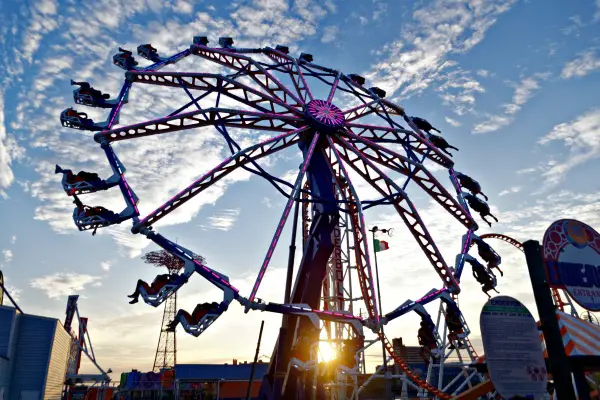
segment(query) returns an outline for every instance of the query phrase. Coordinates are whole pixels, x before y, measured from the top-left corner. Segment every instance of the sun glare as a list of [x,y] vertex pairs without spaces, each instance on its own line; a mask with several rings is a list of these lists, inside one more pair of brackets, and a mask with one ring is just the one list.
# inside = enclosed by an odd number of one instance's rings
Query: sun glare
[[328,362],[336,358],[336,351],[333,346],[332,346],[327,342],[321,341],[319,344],[319,351],[318,358],[320,362]]

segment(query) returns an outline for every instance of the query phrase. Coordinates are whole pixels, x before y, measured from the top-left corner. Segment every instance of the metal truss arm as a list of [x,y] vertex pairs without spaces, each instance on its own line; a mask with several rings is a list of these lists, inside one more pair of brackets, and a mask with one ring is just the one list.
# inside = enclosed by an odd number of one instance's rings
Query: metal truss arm
[[415,301],[408,301],[404,304],[389,313],[385,315],[386,323],[391,321],[409,312],[418,305],[424,306],[444,295],[448,296],[447,301],[452,301],[448,294],[448,288],[443,288],[438,290],[433,290],[431,291],[420,299]]
[[265,54],[270,58],[276,62],[281,63],[288,62],[282,66],[288,73],[301,100],[305,103],[313,100],[313,96],[307,84],[303,73],[296,59],[272,48],[265,48]]
[[303,107],[303,102],[280,82],[260,64],[251,58],[240,54],[233,53],[224,49],[215,49],[200,45],[192,45],[191,49],[193,54],[199,56],[243,73],[250,77],[256,83],[273,96],[288,104],[299,109]]
[[[370,257],[368,245],[368,236],[361,203],[347,171],[342,162],[341,156],[335,147],[332,139],[328,137],[328,141],[335,160],[331,160],[332,166],[338,164],[343,177],[346,181],[348,194],[355,201],[347,202],[355,239],[355,246],[356,266],[359,277],[359,284],[368,313],[370,318],[375,321],[379,321],[379,315],[377,302],[375,294],[375,289],[370,261]],[[345,190],[339,189],[343,193]]]
[[453,276],[426,227],[420,217],[417,210],[403,190],[391,179],[351,144],[343,138],[339,138],[335,141],[340,145],[340,154],[342,158],[347,163],[375,189],[385,196],[394,194],[398,195],[394,202],[394,206],[430,262],[446,286],[456,293],[460,292],[460,288],[457,281]]
[[204,110],[169,116],[137,124],[97,133],[94,138],[99,144],[103,141],[111,142],[191,129],[219,124],[231,127],[250,129],[257,129],[280,132],[288,132],[296,127],[302,121],[299,117],[285,116],[276,114],[218,108],[209,108]]
[[454,162],[426,140],[413,132],[405,129],[393,128],[353,123],[346,123],[346,129],[354,134],[378,143],[392,143],[402,145],[409,146],[412,151],[423,155],[427,155],[428,159],[446,168],[453,168]]
[[118,100],[116,105],[112,109],[109,115],[107,129],[111,129],[114,124],[117,123],[120,110],[128,97],[129,92],[131,88],[131,83],[126,80],[123,85],[120,93],[117,98]]
[[[179,87],[183,86],[189,89],[215,92],[225,95],[242,103],[250,106],[260,111],[275,114],[284,113],[299,115],[298,109],[290,106],[278,99],[243,84],[225,76],[217,74],[202,73],[158,72],[130,71],[126,73],[127,79],[132,82],[173,87]],[[285,109],[285,112],[278,111],[278,109]]]
[[313,309],[309,306],[305,304],[282,304],[269,302],[268,304],[260,305],[256,308],[263,311],[273,312],[282,314],[299,315],[303,315],[314,321],[316,319],[317,323],[313,322],[318,328],[318,320],[336,322],[340,323],[351,324],[355,326],[356,330],[360,331],[362,326],[366,324],[365,320],[364,320],[358,316],[355,316],[347,312],[326,311]]
[[331,103],[335,94],[337,88],[340,81],[340,78],[342,74],[339,70],[334,81],[331,87],[328,97],[327,102]]
[[249,301],[253,301],[255,297],[276,247],[292,207],[301,188],[303,178],[309,165],[320,135],[316,133],[313,138],[306,155],[305,159],[297,176],[292,192],[289,197],[268,250],[250,295],[249,297]]
[[228,277],[202,264],[195,260],[192,252],[182,246],[172,242],[161,235],[148,229],[148,230],[143,233],[151,240],[165,250],[179,258],[186,263],[194,263],[194,270],[214,285],[225,292],[226,296],[225,300],[228,301],[240,298],[239,290],[230,284]]
[[438,182],[433,176],[421,163],[412,160],[385,147],[348,132],[346,133],[353,141],[354,147],[365,156],[383,166],[409,177],[438,203],[466,227],[469,229],[477,229],[477,224],[445,187]]
[[132,228],[132,233],[139,233],[140,229],[145,226],[150,226],[177,208],[239,167],[248,164],[251,160],[255,160],[291,146],[300,140],[300,134],[308,128],[303,127],[295,130],[264,141],[240,151],[229,157],[216,167],[204,175],[185,189],[179,193],[146,217]]
[[392,115],[402,115],[394,108],[381,104],[379,100],[372,100],[374,101],[367,102],[343,111],[344,113],[346,122],[349,122],[365,117],[374,113],[378,113],[382,111],[388,113]]
[[170,57],[162,60],[149,66],[142,69],[144,71],[156,71],[160,69],[169,64],[173,64],[190,55],[191,51],[187,49]]

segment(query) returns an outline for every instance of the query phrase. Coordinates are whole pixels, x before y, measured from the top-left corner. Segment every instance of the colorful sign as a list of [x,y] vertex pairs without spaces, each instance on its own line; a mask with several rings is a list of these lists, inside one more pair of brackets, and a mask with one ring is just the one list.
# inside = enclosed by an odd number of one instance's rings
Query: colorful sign
[[591,311],[600,311],[600,234],[586,224],[576,220],[567,219],[554,222],[545,233],[543,241],[543,257],[545,262],[548,280],[551,287],[565,289],[574,301],[584,308]]
[[508,399],[516,396],[520,396],[535,399],[543,399],[546,393],[547,375],[543,353],[536,321],[526,307],[516,299],[506,296],[498,296],[489,300],[483,307],[480,318],[480,326],[487,365],[490,377],[496,391],[504,398]]

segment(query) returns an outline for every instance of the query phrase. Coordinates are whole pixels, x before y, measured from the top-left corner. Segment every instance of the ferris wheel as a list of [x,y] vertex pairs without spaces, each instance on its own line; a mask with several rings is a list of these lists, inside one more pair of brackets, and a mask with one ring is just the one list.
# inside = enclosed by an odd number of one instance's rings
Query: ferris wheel
[[[139,297],[156,308],[197,273],[224,292],[220,303],[201,303],[191,312],[180,310],[169,329],[181,326],[190,335],[199,336],[237,300],[247,311],[265,311],[286,315],[261,391],[268,398],[294,398],[303,391],[316,390],[321,398],[326,389],[336,398],[347,398],[347,387],[354,387],[351,397],[356,396],[366,384],[358,385],[356,377],[365,371],[365,349],[380,342],[388,360],[392,360],[402,382],[403,396],[416,391],[419,396],[447,399],[485,380],[471,365],[478,357],[469,340],[470,330],[457,304],[463,266],[468,262],[486,294],[498,284],[492,270],[501,263],[498,254],[474,233],[478,228],[470,209],[485,217],[492,216],[477,181],[455,170],[448,141],[430,132],[436,129],[424,119],[407,115],[404,108],[385,99],[385,90],[366,86],[364,77],[317,65],[309,53],[291,56],[287,47],[237,48],[231,38],[219,38],[219,47],[210,47],[207,37],[196,36],[191,47],[170,57],[161,57],[151,44],[139,45],[136,53],[152,63],[142,69],[131,52],[120,47],[112,62],[125,70],[125,83],[115,100],[85,82],[70,82],[79,86],[74,92],[75,104],[110,110],[105,122],[95,122],[85,113],[68,108],[59,116],[64,127],[97,132],[93,137],[105,153],[114,174],[106,179],[90,172],[57,168],[65,192],[74,198],[73,220],[81,232],[132,221],[132,233],[143,235],[185,263],[181,273],[157,277],[153,283],[140,282],[131,296],[133,304]],[[153,228],[156,223],[240,168],[263,178],[287,200],[250,293],[245,296],[231,284],[227,275],[204,264],[192,251],[164,237]],[[205,127],[213,127],[222,137],[232,154],[146,216],[139,216],[138,198],[125,177],[125,167],[114,152],[117,142]],[[375,284],[365,210],[382,205],[392,205],[441,280],[438,288],[423,288],[424,296],[384,312]],[[415,190],[423,192],[447,211],[466,232],[453,268],[445,260],[407,192],[410,182]],[[290,267],[298,264],[293,285],[289,274],[284,302],[266,302],[258,297],[260,286],[291,214],[292,236],[291,249],[295,249],[298,222],[302,233],[302,252],[296,264],[291,250]],[[120,113],[137,85],[150,85],[182,91],[188,99],[166,116],[126,126],[118,126]],[[383,326],[409,313],[416,313],[421,319],[419,337],[425,368],[420,374],[411,369],[400,349],[384,335]],[[299,149],[303,160],[292,183],[269,173],[258,161],[292,148]],[[126,206],[119,212],[84,204],[78,196],[119,187]],[[323,331],[341,358],[334,371],[319,371],[318,347]],[[158,71],[192,55],[214,64],[205,72]],[[239,129],[266,134],[268,138],[242,149],[230,132]],[[447,170],[452,189],[448,191],[424,165],[425,160]],[[381,196],[375,199],[360,199],[355,181],[365,182]],[[467,253],[473,242],[488,249],[480,253],[487,267]],[[430,315],[424,306],[439,301],[438,317]],[[391,174],[405,176],[402,185]],[[453,367],[457,371],[451,379],[445,379]],[[357,315],[358,309],[366,310],[366,315]]]

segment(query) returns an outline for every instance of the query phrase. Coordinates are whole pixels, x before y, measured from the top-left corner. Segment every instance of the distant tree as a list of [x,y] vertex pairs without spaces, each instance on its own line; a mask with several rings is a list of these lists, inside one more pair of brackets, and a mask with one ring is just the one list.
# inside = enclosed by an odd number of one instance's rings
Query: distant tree
[[[146,263],[155,265],[157,267],[166,267],[168,270],[173,272],[181,270],[184,266],[184,261],[170,253],[164,250],[159,250],[157,251],[152,251],[145,254],[141,257]],[[199,255],[194,254],[193,257],[194,260],[202,264],[206,262],[205,258]]]

